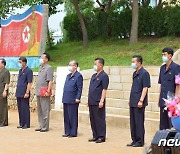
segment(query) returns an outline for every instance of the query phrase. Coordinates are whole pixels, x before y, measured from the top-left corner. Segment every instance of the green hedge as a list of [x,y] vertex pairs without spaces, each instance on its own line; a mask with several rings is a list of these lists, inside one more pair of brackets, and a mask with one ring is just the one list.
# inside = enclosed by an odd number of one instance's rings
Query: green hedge
[[[120,12],[111,11],[108,16],[106,13],[98,11],[97,10],[83,14],[87,28],[88,32],[88,36],[91,40],[93,39],[109,37],[116,37],[125,38],[129,37],[131,28],[131,24],[132,16],[131,18],[132,10],[128,9],[124,9],[124,10],[119,13]],[[169,36],[180,36],[180,8],[179,6],[171,7],[168,6],[161,9],[159,8],[141,8],[139,11],[139,37],[151,36],[154,35],[158,37]],[[66,38],[69,40],[80,40],[82,39],[82,35],[80,25],[76,14],[72,14],[67,16],[64,18],[64,28],[66,31]]]

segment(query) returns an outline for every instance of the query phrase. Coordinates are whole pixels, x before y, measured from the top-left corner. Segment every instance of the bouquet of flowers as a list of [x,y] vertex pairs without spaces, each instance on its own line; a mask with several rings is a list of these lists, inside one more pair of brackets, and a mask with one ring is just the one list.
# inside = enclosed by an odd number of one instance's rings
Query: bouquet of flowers
[[[165,99],[163,98],[164,102],[165,100],[165,106],[166,104],[165,110],[168,110],[168,113],[169,117],[180,117],[180,97],[175,97],[174,94],[173,94],[170,92],[168,92],[167,97],[167,99]],[[178,75],[176,75],[175,78],[175,82],[176,84],[180,84],[180,74]]]
[[180,74],[178,75],[176,75],[175,78],[175,83],[180,85]]
[[[165,110],[168,110],[168,115],[171,119],[172,124],[173,126],[176,130],[176,131],[180,132],[180,96],[179,98],[180,94],[178,97],[173,96],[175,95],[173,94],[169,92],[168,91],[167,98],[168,99],[164,99],[166,105]],[[180,85],[180,75],[176,75],[175,79],[175,83]]]
[[168,110],[168,113],[169,117],[180,117],[180,98],[178,97],[168,97],[168,99],[164,99],[166,105],[165,110]]

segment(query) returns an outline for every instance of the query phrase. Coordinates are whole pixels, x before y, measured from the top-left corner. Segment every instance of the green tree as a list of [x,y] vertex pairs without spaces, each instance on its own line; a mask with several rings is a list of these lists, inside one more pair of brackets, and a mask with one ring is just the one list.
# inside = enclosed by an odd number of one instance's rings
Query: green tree
[[133,4],[132,17],[132,22],[131,29],[130,40],[129,44],[131,45],[135,45],[138,41],[138,21],[139,11],[139,7],[138,0],[133,0]]
[[14,9],[14,8],[21,7],[22,7],[22,6],[19,0],[0,0],[0,19],[4,19],[9,15],[7,14],[11,14]]
[[88,47],[88,37],[87,28],[83,17],[83,13],[85,13],[89,9],[87,8],[92,8],[93,4],[93,1],[91,0],[67,0],[63,1],[65,2],[65,9],[67,13],[67,15],[72,14],[77,14],[77,15],[80,25],[83,38],[83,47],[86,48]]
[[86,48],[88,47],[88,38],[87,29],[82,15],[80,11],[79,4],[78,0],[73,0],[72,2],[74,6],[79,20],[82,32],[83,36],[83,47]]
[[20,4],[23,5],[29,5],[30,6],[44,4],[48,4],[49,6],[49,16],[53,14],[56,14],[58,12],[57,7],[58,5],[63,3],[65,1],[63,0],[20,0]]

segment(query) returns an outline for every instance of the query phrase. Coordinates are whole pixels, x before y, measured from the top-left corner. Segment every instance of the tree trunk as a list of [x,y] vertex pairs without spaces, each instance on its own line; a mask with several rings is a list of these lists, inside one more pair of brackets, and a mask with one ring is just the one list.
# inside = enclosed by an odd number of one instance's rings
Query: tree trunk
[[142,0],[142,4],[143,8],[147,8],[149,5],[151,1],[152,0]]
[[47,26],[47,35],[49,48],[52,49],[53,45],[51,41],[50,31],[49,30],[49,26]]
[[109,12],[111,8],[112,4],[112,0],[109,0],[107,6],[107,11]]
[[135,45],[138,41],[138,19],[139,9],[138,0],[133,0],[133,4],[132,15],[132,20],[131,31],[130,40],[129,44],[131,45]]
[[[102,26],[106,27],[104,28],[105,30],[104,34],[105,33],[104,39],[105,37],[105,39],[110,36],[111,36],[112,28],[111,29],[111,24],[109,23],[108,22],[110,12],[112,5],[112,0],[107,0],[107,3],[106,3],[104,11],[103,11],[105,15],[105,19],[106,23]],[[96,0],[96,1],[101,8],[102,4],[102,2],[101,4],[99,0]]]
[[159,8],[162,8],[162,0],[159,0],[158,5]]
[[145,0],[142,0],[142,5],[144,9],[146,7],[146,3]]
[[77,14],[80,24],[83,36],[83,46],[84,48],[88,47],[88,36],[86,26],[82,15],[79,8],[78,4],[78,0],[73,0],[73,2],[75,9],[77,13]]
[[102,4],[98,1],[100,0],[96,0],[96,1],[100,7]]
[[109,0],[107,6],[107,36],[111,36],[111,32],[112,30],[111,25],[108,21],[109,16],[112,4],[112,0]]

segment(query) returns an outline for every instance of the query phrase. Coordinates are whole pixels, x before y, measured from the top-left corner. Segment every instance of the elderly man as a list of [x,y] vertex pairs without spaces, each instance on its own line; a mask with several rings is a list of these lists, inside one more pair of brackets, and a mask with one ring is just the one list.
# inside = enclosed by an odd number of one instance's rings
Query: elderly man
[[62,136],[65,137],[75,137],[77,136],[78,120],[78,109],[81,97],[83,85],[83,78],[81,74],[77,71],[78,66],[78,62],[74,60],[72,61],[70,61],[69,64],[68,68],[70,72],[67,76],[66,79],[64,87],[63,97],[62,102],[63,102],[64,114],[64,120],[65,134]]
[[39,128],[35,129],[35,131],[46,132],[49,130],[49,121],[50,103],[50,98],[52,90],[53,80],[53,70],[51,66],[48,63],[50,59],[50,55],[47,53],[43,53],[40,60],[41,64],[38,74],[36,86],[37,105],[38,112]]

